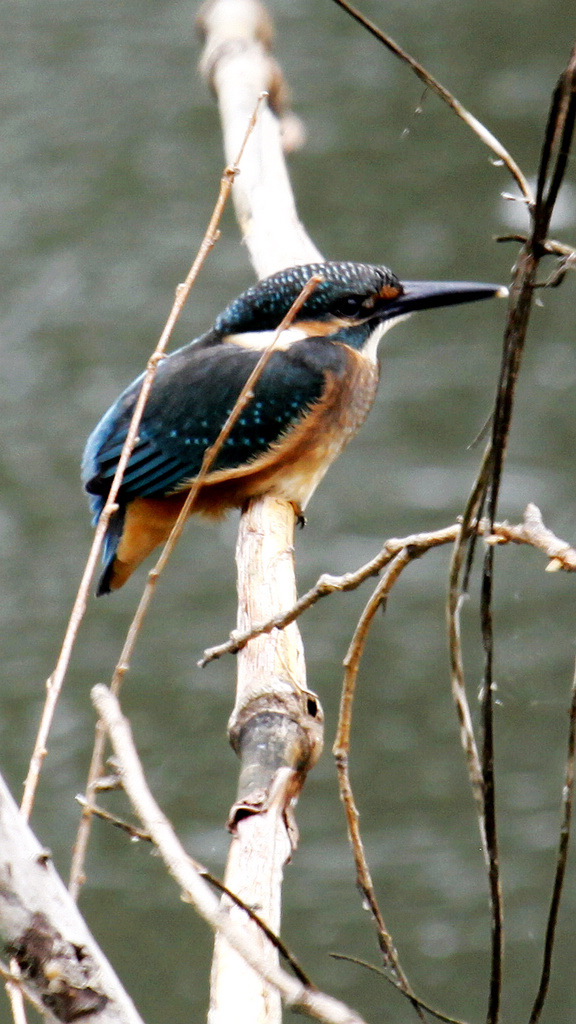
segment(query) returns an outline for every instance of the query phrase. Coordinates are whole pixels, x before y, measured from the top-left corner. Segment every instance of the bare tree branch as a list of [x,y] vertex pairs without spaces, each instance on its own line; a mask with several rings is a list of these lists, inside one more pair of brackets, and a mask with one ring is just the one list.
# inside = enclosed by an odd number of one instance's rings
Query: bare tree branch
[[[319,600],[333,593],[344,593],[356,589],[367,580],[376,575],[403,549],[409,549],[417,558],[424,552],[456,541],[460,538],[463,527],[457,523],[440,530],[415,534],[400,539],[392,538],[387,540],[380,552],[364,565],[339,577],[324,573],[314,586],[300,598],[290,609],[263,622],[252,624],[248,630],[231,632],[228,641],[207,649],[197,664],[202,667],[228,653],[234,654],[241,650],[251,639],[264,633],[283,628],[298,618]],[[528,504],[523,523],[513,526],[505,522],[495,523],[491,531],[487,520],[481,520],[473,529],[488,544],[503,544],[512,543],[529,545],[541,551],[550,559],[545,571],[576,571],[576,550],[566,542],[558,538],[544,525],[540,511],[534,504]]]
[[[123,786],[136,813],[157,847],[170,873],[181,888],[184,898],[188,900],[215,932],[221,932],[246,963],[280,993],[287,1006],[327,1024],[363,1024],[362,1019],[345,1005],[315,989],[310,989],[275,965],[259,950],[247,925],[241,926],[201,877],[175,835],[171,825],[155,801],[148,787],[133,741],[129,724],[122,714],[117,700],[105,686],[99,685],[92,690],[93,701],[109,735],[117,761]],[[278,812],[278,808],[271,805],[266,813],[272,816]],[[283,800],[281,796],[279,803],[281,809]]]
[[0,934],[3,946],[15,960],[20,972],[23,991],[31,996],[35,1005],[40,1005],[47,1020],[54,1024],[90,1016],[100,1024],[143,1024],[140,1017],[104,955],[96,943],[52,864],[49,851],[41,847],[12,798],[4,782],[0,777]]

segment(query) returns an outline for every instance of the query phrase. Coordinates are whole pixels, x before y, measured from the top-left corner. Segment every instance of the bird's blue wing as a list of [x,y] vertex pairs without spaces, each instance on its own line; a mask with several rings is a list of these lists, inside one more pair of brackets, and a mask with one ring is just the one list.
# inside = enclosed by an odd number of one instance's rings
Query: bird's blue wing
[[[260,357],[260,352],[227,343],[208,347],[189,346],[174,353],[161,363],[139,428],[139,438],[128,463],[119,496],[124,503],[138,497],[160,497],[172,493],[199,472],[205,450],[215,441],[243,386]],[[329,344],[322,337],[295,343],[288,349],[273,354],[255,388],[253,399],[244,410],[218,455],[212,470],[232,469],[249,463],[262,454],[322,396],[326,369],[343,373],[345,356],[340,347]],[[98,425],[88,441],[83,462],[83,479],[87,490],[92,496],[93,512],[98,516],[115,472],[142,381],[141,376],[124,392]]]

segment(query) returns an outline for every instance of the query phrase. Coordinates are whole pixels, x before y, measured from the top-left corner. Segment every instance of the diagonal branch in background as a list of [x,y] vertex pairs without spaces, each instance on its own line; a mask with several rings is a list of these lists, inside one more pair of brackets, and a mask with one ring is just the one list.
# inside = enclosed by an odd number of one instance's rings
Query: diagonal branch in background
[[519,167],[502,143],[437,80],[417,61],[374,23],[346,0],[332,0],[394,54],[410,67],[425,86],[435,93],[480,139],[506,166],[516,181],[526,202],[530,205],[534,200],[533,193],[527,180]]
[[0,944],[15,960],[20,972],[22,989],[26,995],[31,994],[33,1005],[40,1003],[46,1024],[56,1024],[89,1019],[102,1024],[142,1024],[142,1020],[106,958],[98,946],[53,865],[49,851],[42,847],[21,814],[4,781],[0,777]]

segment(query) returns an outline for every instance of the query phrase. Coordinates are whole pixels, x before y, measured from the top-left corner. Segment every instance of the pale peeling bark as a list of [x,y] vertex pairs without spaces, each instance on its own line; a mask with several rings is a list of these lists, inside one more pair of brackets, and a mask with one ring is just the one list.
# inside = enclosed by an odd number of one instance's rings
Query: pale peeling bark
[[283,110],[285,90],[279,67],[270,55],[272,32],[269,16],[264,6],[256,0],[213,0],[202,7],[198,20],[199,28],[205,39],[201,68],[217,96],[222,124],[224,148],[227,160],[233,162],[239,150],[260,93],[267,92],[270,100],[260,110],[257,125],[247,145],[242,161],[241,172],[234,183],[233,196],[238,221],[253,264],[260,278],[288,266],[321,260],[322,256],[306,232],[298,217],[283,153],[281,123],[276,114]]
[[[239,654],[236,704],[229,725],[231,740],[241,759],[238,799],[229,818],[233,835],[225,877],[226,886],[257,912],[277,935],[280,927],[282,873],[297,838],[292,809],[308,769],[314,764],[322,749],[322,715],[316,697],[305,689],[304,650],[296,623],[286,629],[256,638]],[[296,598],[292,545],[294,514],[289,504],[267,498],[254,502],[241,519],[237,547],[239,609],[238,628],[245,629],[250,622],[262,621],[269,610],[285,611]],[[281,1019],[280,994],[248,967],[221,935],[216,939],[212,975],[212,998],[208,1024],[228,1024],[245,1020],[251,1024],[270,1024]],[[244,912],[224,898],[231,918],[243,922],[259,952],[272,966],[278,962],[278,952]]]
[[83,1024],[142,1024],[142,1020],[102,952],[91,935],[82,917],[51,862],[49,851],[42,848],[22,816],[5,783],[0,776],[0,933],[3,947],[16,961],[20,969],[24,988],[29,992],[34,1005],[40,1006],[47,1021],[62,1024],[79,1021]]
[[[279,932],[282,872],[297,839],[292,809],[308,769],[316,762],[322,748],[322,715],[317,698],[307,691],[303,646],[295,623],[284,631],[275,631],[251,641],[239,656],[237,698],[229,726],[230,739],[241,759],[239,792],[229,820],[233,838],[224,882],[258,913],[275,932]],[[249,139],[233,189],[236,214],[253,264],[260,278],[287,266],[323,259],[298,219],[282,148],[282,133],[278,116],[285,92],[280,69],[270,56],[271,26],[264,6],[254,0],[213,0],[202,8],[198,24],[206,42],[201,66],[218,98],[226,157],[233,160],[262,91],[270,95],[259,111],[256,127]],[[293,554],[295,516],[291,505],[268,497],[252,503],[242,516],[237,547],[239,611],[238,624],[240,631],[290,607],[296,597]],[[221,936],[215,939],[209,1024],[279,1024],[282,1006],[277,991],[259,978]],[[278,952],[237,907],[229,911],[252,931],[253,941],[272,962],[277,964]]]

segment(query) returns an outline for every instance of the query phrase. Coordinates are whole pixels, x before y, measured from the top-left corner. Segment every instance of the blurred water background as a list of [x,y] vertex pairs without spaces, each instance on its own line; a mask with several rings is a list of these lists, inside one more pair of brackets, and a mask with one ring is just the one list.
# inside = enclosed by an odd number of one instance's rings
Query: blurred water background
[[[144,365],[208,222],[223,162],[216,108],[196,70],[199,49],[192,24],[198,5],[177,0],[5,0],[0,9],[3,79],[0,159],[1,347],[0,551],[1,767],[19,797],[44,696],[92,535],[77,471],[85,438],[106,407]],[[406,278],[464,278],[507,282],[515,249],[492,241],[523,215],[520,206],[500,198],[512,183],[475,137],[400,64],[329,1],[272,0],[277,49],[309,141],[289,162],[301,216],[325,256],[385,262]],[[364,837],[383,911],[412,984],[432,1004],[470,1021],[483,1019],[487,996],[489,929],[487,886],[448,681],[444,613],[448,551],[437,551],[409,569],[372,633],[359,682],[352,755]],[[309,508],[309,526],[296,538],[299,590],[307,589],[322,571],[345,572],[372,557],[386,537],[450,524],[461,511],[481,454],[471,444],[490,412],[499,362],[504,304],[486,304],[422,315],[388,335],[382,356],[383,380],[377,403],[362,433],[330,473]],[[574,650],[574,579],[544,573],[544,559],[527,548],[496,552],[496,738],[502,874],[506,903],[505,1013],[508,1020],[527,1020],[536,986],[555,857]],[[154,793],[193,855],[221,873],[228,843],[224,822],[235,793],[237,766],[224,733],[235,687],[233,659],[197,669],[203,647],[224,640],[235,619],[234,547],[236,520],[214,527],[191,523],[160,585],[122,695]],[[311,685],[321,696],[327,717],[327,749],[297,808],[302,844],[285,876],[284,935],[317,984],[352,1004],[369,1020],[413,1021],[413,1012],[383,981],[327,955],[342,952],[379,962],[374,935],[358,898],[330,752],[346,645],[369,590],[324,601],[302,621]],[[364,2],[362,8],[416,56],[504,141],[528,175],[534,175],[551,91],[572,44],[573,20],[565,0]],[[148,850],[97,822],[90,849],[82,909],[148,1023],[201,1021],[206,1013],[211,939]],[[500,514],[517,521],[529,499],[538,503],[550,528],[570,541],[576,536],[574,442],[576,361],[573,280],[534,309],[518,397]],[[89,688],[109,678],[144,579],[142,571],[120,594],[90,604],[55,723],[32,821],[65,876],[95,728]],[[222,234],[174,335],[174,347],[201,332],[253,276],[230,210]],[[576,880],[571,862],[560,917],[551,991],[543,1021],[568,1021],[576,1011]],[[482,671],[475,579],[464,617],[467,673],[474,710]],[[554,234],[573,243],[576,213],[572,172]]]

